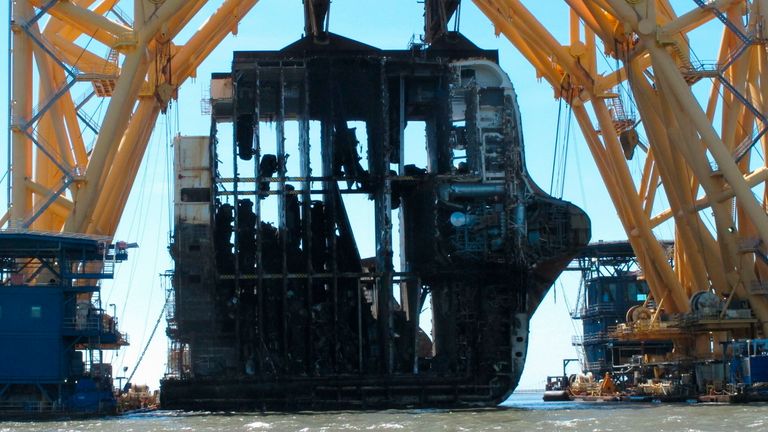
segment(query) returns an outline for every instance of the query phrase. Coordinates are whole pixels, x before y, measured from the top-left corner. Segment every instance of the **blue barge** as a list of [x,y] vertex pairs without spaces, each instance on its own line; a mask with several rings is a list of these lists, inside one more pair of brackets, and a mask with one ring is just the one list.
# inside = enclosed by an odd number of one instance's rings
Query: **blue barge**
[[125,242],[111,244],[109,239],[78,234],[1,231],[0,236],[0,376],[0,418],[30,418],[89,415],[107,415],[117,412],[111,365],[104,361],[105,351],[116,350],[128,344],[128,337],[118,331],[116,317],[106,313],[101,304],[100,281],[113,278],[115,264],[127,258]]

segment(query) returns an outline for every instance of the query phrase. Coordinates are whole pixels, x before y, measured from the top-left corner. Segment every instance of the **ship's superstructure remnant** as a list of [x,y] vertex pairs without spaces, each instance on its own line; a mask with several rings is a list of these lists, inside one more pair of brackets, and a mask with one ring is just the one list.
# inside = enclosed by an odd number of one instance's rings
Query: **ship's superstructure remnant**
[[82,235],[1,231],[0,239],[0,344],[3,348],[0,352],[0,419],[17,416],[26,417],[71,414],[105,415],[116,411],[111,364],[105,361],[104,352],[117,349],[128,344],[127,336],[117,330],[117,317],[106,312],[101,303],[99,281],[113,278],[114,264],[127,258],[125,242],[111,243],[104,238]]
[[[307,37],[277,52],[235,52],[232,74],[216,74],[212,82],[212,137],[179,139],[176,143],[177,211],[172,253],[176,262],[174,315],[171,326],[173,375],[163,382],[163,406],[170,408],[239,409],[262,408],[424,406],[498,403],[514,390],[525,360],[529,318],[560,271],[589,238],[589,221],[581,209],[541,192],[525,172],[520,115],[512,85],[497,64],[497,52],[480,50],[459,34],[449,34],[427,48],[386,52],[330,33],[322,45]],[[424,127],[426,142],[406,138],[407,126]],[[233,122],[233,139],[216,132],[226,122]],[[361,256],[359,244],[373,244],[374,257]],[[265,139],[267,128],[274,128],[275,141]],[[366,196],[370,205],[361,205],[353,196]],[[364,221],[363,228],[353,229],[355,219]],[[433,340],[422,330],[431,324]],[[431,318],[421,312],[431,305]],[[393,248],[398,235],[400,250]]]

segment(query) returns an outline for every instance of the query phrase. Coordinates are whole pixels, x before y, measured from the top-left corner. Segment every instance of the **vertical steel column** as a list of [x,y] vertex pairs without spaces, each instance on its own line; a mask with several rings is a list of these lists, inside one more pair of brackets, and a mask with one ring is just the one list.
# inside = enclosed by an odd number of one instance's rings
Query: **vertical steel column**
[[[339,339],[338,335],[339,329],[338,325],[339,315],[339,286],[338,263],[338,248],[336,230],[337,204],[338,205],[337,197],[341,198],[341,194],[336,194],[332,199],[331,213],[332,217],[330,224],[331,228],[330,232],[331,236],[331,247],[332,253],[331,257],[332,263],[332,272],[333,276],[332,281],[333,320],[332,335],[333,346],[331,351],[333,354],[332,364],[334,373],[338,371],[338,357]],[[334,183],[334,186],[338,192],[338,183]]]
[[305,64],[303,83],[303,90],[301,94],[303,98],[302,111],[299,118],[300,175],[303,179],[302,196],[302,208],[303,212],[302,225],[302,249],[304,253],[307,278],[306,279],[306,306],[307,319],[305,335],[306,374],[310,374],[313,361],[312,329],[313,321],[312,317],[313,295],[313,278],[314,270],[312,260],[311,206],[312,201],[311,192],[312,183],[310,178],[312,174],[311,168],[310,117],[310,105],[309,72]]
[[[331,262],[330,262],[332,277],[331,283],[332,297],[332,336],[333,346],[331,350],[333,357],[332,362],[333,371],[337,372],[337,362],[338,356],[337,350],[339,346],[338,332],[339,300],[338,289],[339,291],[339,269],[338,260],[339,256],[338,252],[337,221],[338,206],[343,205],[337,179],[334,179],[331,185],[332,189],[329,192],[329,205],[327,216],[327,232],[329,236],[330,246],[331,251],[330,256]],[[331,136],[331,143],[333,141],[332,134]]]
[[[331,104],[330,113],[322,120],[321,129],[321,149],[323,185],[323,198],[325,214],[325,232],[327,237],[325,246],[331,248],[323,273],[331,273],[331,282],[334,301],[333,306],[334,318],[336,309],[337,276],[335,223],[335,206],[337,181],[334,177],[333,162],[333,142],[334,124],[333,119],[334,115],[333,92],[334,84],[330,82],[330,78],[333,74],[332,68],[329,66],[329,93],[326,98]],[[335,349],[336,336],[335,319],[331,338]],[[335,355],[331,362],[335,366]]]
[[[264,330],[264,301],[265,291],[264,287],[263,248],[263,242],[261,224],[262,220],[261,209],[261,197],[259,193],[254,196],[255,232],[256,246],[255,257],[257,277],[256,291],[257,301],[257,327],[256,331],[258,339],[257,343],[262,347],[265,345],[263,340]],[[255,189],[259,190],[263,178],[260,169],[261,152],[260,137],[260,91],[261,81],[260,66],[257,64],[255,68],[256,77],[254,102],[255,106],[254,135],[254,153]],[[258,355],[259,360],[260,370],[264,371],[264,356]],[[264,355],[269,355],[265,350]]]
[[[405,158],[405,131],[406,123],[405,80],[402,72],[399,78],[399,96],[398,100],[399,106],[399,149],[398,172],[398,176],[404,176]],[[406,243],[404,226],[405,222],[404,208],[401,201],[399,208],[398,216],[399,218],[399,234],[400,240],[399,244],[400,248],[400,271],[405,272],[409,271],[409,267],[406,254]],[[405,282],[401,281],[400,286],[401,303],[403,310],[405,310],[409,319],[412,319],[412,313],[410,309],[409,283],[407,279]]]
[[357,316],[357,323],[358,345],[358,373],[362,375],[365,371],[363,365],[364,360],[363,353],[363,340],[362,336],[363,332],[362,319],[362,306],[363,302],[362,293],[362,287],[360,279],[358,277],[356,286]]
[[405,175],[405,129],[407,124],[406,113],[406,99],[405,78],[401,73],[399,81],[399,150],[398,173],[401,177]]
[[278,176],[278,227],[280,235],[281,253],[282,290],[281,297],[282,311],[281,315],[282,361],[283,368],[287,369],[288,349],[288,308],[287,295],[288,285],[287,246],[286,205],[286,165],[285,142],[285,76],[283,68],[281,64],[279,76],[278,93],[278,108],[276,124],[276,150],[278,162],[278,168],[277,172]]
[[421,287],[421,278],[417,277],[414,282],[409,282],[409,305],[412,309],[411,316],[411,320],[414,340],[413,343],[413,367],[412,371],[415,375],[419,373],[419,367],[418,363],[419,353],[419,339],[420,323],[421,301],[418,291]]
[[12,138],[11,147],[11,179],[10,226],[14,226],[21,223],[32,211],[31,193],[27,189],[25,185],[25,179],[31,177],[32,152],[30,140],[19,126],[32,117],[32,92],[33,84],[32,80],[33,70],[32,52],[33,46],[28,34],[23,31],[22,25],[33,16],[33,9],[28,0],[17,0],[12,2],[12,57],[12,88],[10,109],[11,121],[10,125]]
[[240,247],[239,242],[239,198],[238,194],[239,190],[238,153],[238,107],[239,93],[238,77],[233,73],[233,88],[235,96],[234,100],[233,113],[232,159],[233,165],[233,207],[234,221],[233,234],[234,272],[233,276],[234,290],[234,295],[237,300],[235,318],[235,335],[238,361],[242,361],[242,347],[241,328],[242,312],[239,287],[240,281],[239,251]]
[[380,93],[379,98],[381,104],[375,112],[373,122],[374,134],[369,133],[369,151],[372,176],[376,181],[375,202],[376,261],[377,267],[378,305],[379,309],[378,318],[379,328],[382,344],[383,365],[385,373],[392,374],[394,367],[394,351],[392,343],[392,331],[393,317],[391,313],[392,291],[392,265],[391,180],[389,172],[389,163],[391,152],[391,146],[389,128],[389,92],[385,61],[381,60],[379,67]]
[[[406,312],[412,326],[414,342],[412,348],[413,367],[412,372],[418,374],[418,342],[419,320],[419,297],[418,290],[420,286],[419,282],[408,277],[400,280],[401,306]],[[406,113],[406,84],[404,75],[401,73],[399,80],[399,150],[398,173],[401,177],[405,175],[405,129],[407,124]],[[409,273],[411,269],[406,250],[407,243],[405,226],[406,222],[404,204],[401,199],[398,215],[399,219],[400,272]]]
[[330,105],[330,113],[323,120],[321,133],[322,137],[321,149],[324,181],[323,192],[323,198],[325,206],[325,232],[328,242],[326,246],[330,249],[324,273],[331,273],[332,315],[332,329],[331,333],[332,347],[331,351],[332,355],[331,361],[332,369],[336,371],[337,362],[336,349],[338,345],[338,262],[336,227],[336,211],[338,191],[338,180],[334,176],[334,137],[336,118],[336,110],[340,108],[335,104],[335,92],[337,85],[333,80],[334,74],[334,62],[328,61],[328,92],[327,99]]

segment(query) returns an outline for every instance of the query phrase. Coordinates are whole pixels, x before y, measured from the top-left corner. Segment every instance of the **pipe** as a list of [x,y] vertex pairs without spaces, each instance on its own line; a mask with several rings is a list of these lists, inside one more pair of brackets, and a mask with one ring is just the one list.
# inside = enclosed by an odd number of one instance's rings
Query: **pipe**
[[499,197],[503,195],[505,190],[504,184],[498,183],[493,184],[469,183],[465,183],[455,184],[444,184],[439,186],[438,191],[438,195],[442,201],[447,201],[458,198],[484,198]]

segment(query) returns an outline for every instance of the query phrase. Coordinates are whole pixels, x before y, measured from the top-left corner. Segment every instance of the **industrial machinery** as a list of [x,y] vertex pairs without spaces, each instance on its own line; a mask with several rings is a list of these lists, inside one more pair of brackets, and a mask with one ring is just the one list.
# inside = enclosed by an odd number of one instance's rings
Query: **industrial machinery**
[[[665,331],[674,341],[679,361],[705,361],[721,357],[724,340],[768,337],[767,241],[768,231],[765,154],[768,149],[765,90],[765,2],[754,0],[679,1],[659,0],[571,0],[524,3],[520,0],[472,0],[502,35],[510,41],[535,68],[538,76],[553,86],[555,96],[570,106],[636,255],[656,309],[651,327],[625,326],[621,337],[643,340]],[[226,0],[183,46],[172,43],[207,0],[123,0],[134,8],[123,14],[113,1],[16,0],[12,5],[12,114],[11,206],[3,221],[12,227],[113,235],[156,119],[176,95],[178,88],[253,6],[258,0]],[[449,30],[449,21],[460,6],[458,0],[425,0],[425,43],[437,40]],[[329,0],[304,1],[305,33],[319,43],[327,36]],[[102,119],[85,117],[81,108],[99,97],[110,101]],[[674,230],[674,255],[669,257],[653,231],[664,226]],[[84,99],[73,98],[73,89],[89,88]],[[93,148],[85,148],[83,134],[95,136]],[[644,168],[633,178],[631,164],[638,163]],[[609,59],[607,68],[597,66],[603,54]],[[95,46],[106,47],[104,56],[94,53]],[[547,29],[569,29],[568,34],[556,34]],[[720,44],[707,37],[720,31]],[[39,76],[39,88],[33,89],[33,76]],[[660,322],[667,315],[673,322]]]
[[[617,325],[625,323],[650,323],[657,308],[649,294],[647,283],[639,277],[639,270],[636,257],[629,243],[624,241],[606,242],[601,241],[584,248],[568,269],[581,271],[582,282],[576,304],[572,313],[573,319],[582,321],[582,336],[573,338],[573,342],[579,351],[583,371],[600,378],[607,372],[614,374],[615,379],[620,380],[619,374],[635,374],[636,366],[643,365],[647,371],[657,364],[666,363],[673,348],[672,342],[668,340],[621,340],[615,336]],[[670,252],[674,245],[670,242],[664,242],[664,247]]]

